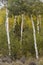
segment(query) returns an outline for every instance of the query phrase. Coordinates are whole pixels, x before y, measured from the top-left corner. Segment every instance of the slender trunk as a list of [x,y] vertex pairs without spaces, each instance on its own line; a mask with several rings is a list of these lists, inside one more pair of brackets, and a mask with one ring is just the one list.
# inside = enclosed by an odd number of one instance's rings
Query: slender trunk
[[37,18],[37,27],[38,35],[40,33],[41,23],[41,15],[38,15]]
[[32,15],[31,16],[31,20],[33,29],[33,33],[34,41],[35,51],[37,60],[39,58],[38,55],[38,51],[36,41],[36,37],[35,28]]
[[22,13],[22,17],[21,28],[21,41],[20,45],[22,45],[22,41],[23,33],[23,25],[24,19],[24,15]]
[[39,17],[37,15],[37,31],[39,35]]
[[8,17],[8,11],[6,7],[6,21],[5,25],[6,23],[6,27],[7,39],[8,43],[9,55],[10,57],[11,53],[10,42],[9,30],[9,26]]
[[13,28],[15,28],[17,19],[17,16],[15,16],[14,20],[14,24]]
[[41,15],[39,15],[39,25],[40,23],[39,27],[41,30]]

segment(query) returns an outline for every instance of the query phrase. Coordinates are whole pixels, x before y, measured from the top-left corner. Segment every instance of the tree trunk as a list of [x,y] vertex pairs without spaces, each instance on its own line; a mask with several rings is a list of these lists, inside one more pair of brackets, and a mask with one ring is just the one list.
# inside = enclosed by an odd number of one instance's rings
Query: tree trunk
[[37,60],[39,58],[38,55],[38,51],[36,41],[36,35],[35,28],[32,15],[31,16],[31,20],[33,29],[33,33],[34,41],[35,51]]
[[14,24],[13,28],[15,28],[17,19],[17,16],[15,16],[14,20]]
[[37,31],[39,35],[39,17],[37,15]]
[[37,27],[38,35],[40,33],[41,25],[41,15],[38,15],[37,18]]
[[22,18],[21,27],[21,41],[20,45],[22,46],[22,42],[23,36],[23,28],[24,18],[24,14],[22,14]]
[[8,17],[8,11],[6,7],[6,24],[5,22],[6,26],[6,30],[7,36],[8,45],[9,53],[9,57],[11,55],[11,51],[10,42],[9,30],[9,26]]
[[39,27],[41,31],[41,15],[39,15]]

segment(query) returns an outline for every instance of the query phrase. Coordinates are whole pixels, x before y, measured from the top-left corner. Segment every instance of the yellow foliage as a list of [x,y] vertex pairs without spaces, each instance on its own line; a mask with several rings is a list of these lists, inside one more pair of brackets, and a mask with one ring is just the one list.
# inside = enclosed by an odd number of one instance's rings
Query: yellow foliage
[[13,27],[14,23],[14,19],[13,15],[10,19],[9,17],[9,22],[10,28]]
[[32,25],[30,18],[27,16],[25,16],[25,19],[27,24],[31,29]]
[[5,14],[5,9],[6,8],[0,10],[0,25],[4,22],[6,13]]
[[33,19],[36,20],[36,16],[33,16]]
[[[5,22],[6,13],[6,9],[5,8],[1,10],[0,11],[0,25],[4,22]],[[28,15],[27,17],[25,14],[24,19],[25,17],[24,24],[25,22],[27,26],[28,25],[31,29],[32,28],[32,24],[30,19]],[[11,29],[14,25],[14,17],[13,15],[10,19],[9,17],[9,23]],[[20,14],[17,18],[18,25],[20,22],[20,18],[22,21]],[[36,18],[37,17],[33,16],[34,20],[36,20]]]
[[22,21],[20,21],[21,17],[20,14],[17,18],[18,24]]
[[[32,28],[32,24],[30,18],[28,16],[24,16],[24,27],[26,22],[26,26],[27,25],[31,28]],[[9,23],[11,29],[14,25],[14,17],[13,15],[10,19],[9,17]],[[17,18],[18,25],[20,22],[20,18],[22,21],[20,14]]]

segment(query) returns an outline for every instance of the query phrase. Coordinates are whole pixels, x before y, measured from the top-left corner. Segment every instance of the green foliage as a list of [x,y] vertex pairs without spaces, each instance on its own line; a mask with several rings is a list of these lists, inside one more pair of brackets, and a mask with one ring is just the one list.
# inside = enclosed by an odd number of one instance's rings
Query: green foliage
[[8,55],[8,47],[7,42],[6,31],[4,24],[3,23],[0,27],[0,54],[4,55]]
[[[11,49],[11,53],[12,57],[19,58],[24,55],[27,57],[28,56],[35,56],[34,42],[33,37],[33,31],[32,26],[30,22],[31,22],[30,19],[30,17],[29,18],[28,16],[31,16],[32,13],[33,15],[33,17],[36,31],[36,35],[38,48],[39,54],[41,56],[43,56],[43,3],[39,1],[40,2],[36,2],[35,0],[32,2],[27,1],[29,0],[8,0],[8,4],[9,14],[10,19],[9,17],[9,25],[10,29],[9,27],[10,31],[10,35]],[[7,38],[5,26],[5,11],[3,11],[2,14],[0,13],[1,15],[2,15],[0,19],[1,19],[0,22],[0,23],[3,22],[0,26],[0,54],[4,55],[8,55],[8,49]],[[21,14],[24,14],[25,13],[24,17],[25,16],[25,19],[23,27],[23,38],[21,48],[22,46],[22,50],[21,51],[20,46],[21,40],[20,42],[21,36],[21,22],[22,22],[21,18]],[[41,29],[39,34],[38,36],[37,29],[37,21],[36,16],[40,14],[41,16],[42,14],[41,20],[42,18],[41,25]],[[14,24],[14,20],[13,22],[14,18],[15,14],[16,16],[17,14],[18,18],[16,22],[15,28],[13,28]],[[20,15],[20,19],[19,16],[18,15]],[[2,10],[0,11],[1,13]],[[30,25],[27,25],[28,24]],[[26,17],[27,16],[27,18]]]

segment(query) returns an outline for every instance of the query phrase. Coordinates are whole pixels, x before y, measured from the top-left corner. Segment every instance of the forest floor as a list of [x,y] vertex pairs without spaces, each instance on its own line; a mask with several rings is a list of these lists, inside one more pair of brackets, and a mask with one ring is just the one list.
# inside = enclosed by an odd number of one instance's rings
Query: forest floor
[[21,60],[18,60],[10,62],[0,62],[0,65],[43,65],[43,58],[41,58],[38,60],[32,58],[25,60],[24,64]]

